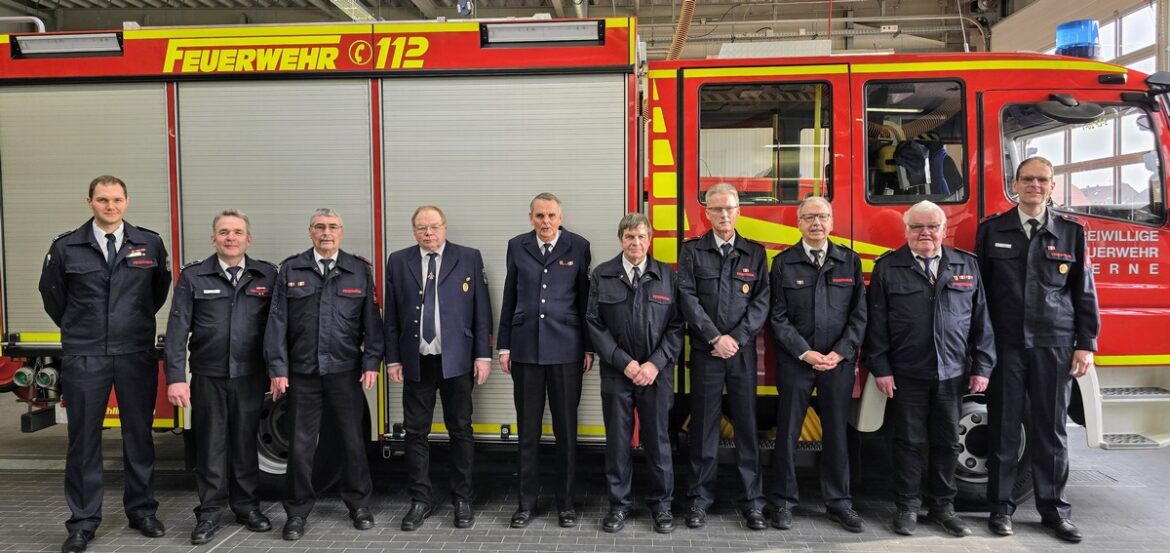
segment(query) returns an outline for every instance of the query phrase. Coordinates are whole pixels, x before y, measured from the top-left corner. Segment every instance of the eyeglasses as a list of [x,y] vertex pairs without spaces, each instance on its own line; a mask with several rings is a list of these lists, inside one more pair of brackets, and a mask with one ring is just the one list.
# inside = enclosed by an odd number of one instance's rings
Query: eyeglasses
[[908,227],[912,232],[916,233],[920,233],[924,231],[937,232],[942,226],[942,224],[909,224]]
[[800,216],[799,219],[804,222],[810,222],[817,221],[826,222],[832,219],[832,215],[828,213],[816,213],[814,214],[805,214]]
[[329,225],[319,223],[311,226],[311,229],[317,232],[324,232],[327,230],[332,232],[336,232],[342,229],[342,226],[338,224],[327,224]]
[[424,233],[428,231],[437,232],[443,228],[444,224],[434,224],[429,226],[419,225],[415,225],[413,228],[416,233]]
[[1045,185],[1051,182],[1051,179],[1047,177],[1037,176],[1032,176],[1020,176],[1017,180],[1024,183],[1034,183],[1038,184]]
[[727,213],[729,214],[739,209],[739,206],[730,206],[726,207],[718,206],[708,206],[706,211],[713,213]]

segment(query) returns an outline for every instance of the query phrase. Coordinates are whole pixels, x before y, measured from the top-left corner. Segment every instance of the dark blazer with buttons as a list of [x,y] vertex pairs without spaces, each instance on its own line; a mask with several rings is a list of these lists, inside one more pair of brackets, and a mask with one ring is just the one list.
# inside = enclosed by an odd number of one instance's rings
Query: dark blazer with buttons
[[189,264],[181,271],[172,300],[165,345],[165,372],[168,384],[186,381],[184,367],[189,365],[192,373],[210,377],[231,378],[265,372],[263,341],[277,271],[275,265],[245,256],[243,270],[238,279],[238,285],[233,285],[221,267],[216,254],[203,260]]
[[[444,379],[470,373],[476,358],[490,358],[492,318],[490,300],[481,253],[477,250],[447,242],[444,248],[436,286],[440,324],[441,357]],[[386,365],[402,363],[404,378],[414,381],[420,380],[420,324],[425,283],[422,277],[422,256],[417,244],[392,253],[386,262],[385,311],[384,333],[386,346]]]
[[[685,242],[679,256],[678,271],[680,279],[680,304],[691,338],[691,348],[707,353],[711,350],[710,341],[721,335],[730,335],[742,347],[754,340],[768,317],[770,296],[766,252],[762,245],[737,234],[729,256],[730,270],[725,274],[723,270],[723,255],[716,243],[713,230],[699,237]],[[721,281],[727,281],[721,288]]]
[[1029,241],[1017,214],[1016,208],[990,217],[980,224],[977,234],[976,251],[989,296],[995,298],[989,304],[992,323],[1000,343],[1028,347],[1071,347],[1095,352],[1100,328],[1100,319],[1093,273],[1087,267],[1085,230],[1080,223],[1049,208],[1047,224],[1039,230],[1035,239]]
[[155,350],[155,315],[165,302],[171,286],[171,273],[166,250],[161,237],[155,232],[123,222],[124,233],[123,242],[110,269],[93,232],[92,218],[79,228],[59,236],[55,239],[45,260],[39,285],[45,311],[61,329],[62,350],[65,355],[121,355]]
[[366,372],[378,372],[383,355],[383,339],[381,319],[376,299],[376,289],[372,269],[368,261],[343,251],[338,251],[335,264],[326,278],[321,276],[312,248],[283,260],[278,271],[265,336],[265,354],[270,377],[287,377],[290,372],[300,374],[332,374],[361,369]]
[[587,315],[592,340],[603,371],[621,375],[630,361],[651,362],[663,373],[669,373],[679,361],[683,340],[683,320],[678,307],[678,285],[675,272],[668,266],[654,259],[649,259],[637,289],[632,286],[620,255],[599,265],[593,272]]
[[580,363],[586,351],[591,351],[585,318],[589,291],[590,244],[586,239],[562,228],[561,235],[548,258],[543,255],[535,231],[522,234],[510,240],[507,247],[507,268],[497,340],[499,349],[509,349],[512,362],[544,365]]
[[829,241],[822,266],[818,268],[808,256],[802,242],[798,242],[773,258],[770,274],[771,290],[771,328],[778,344],[785,355],[778,355],[779,366],[808,366],[798,357],[809,350],[824,354],[834,351],[847,361],[854,360],[864,336],[867,314],[864,280],[859,256],[852,250]]
[[903,246],[878,258],[873,269],[868,296],[868,325],[863,349],[866,367],[877,376],[902,376],[927,380],[944,380],[966,375],[989,377],[995,364],[996,354],[984,287],[975,255],[943,246],[935,285],[931,283],[908,245]]

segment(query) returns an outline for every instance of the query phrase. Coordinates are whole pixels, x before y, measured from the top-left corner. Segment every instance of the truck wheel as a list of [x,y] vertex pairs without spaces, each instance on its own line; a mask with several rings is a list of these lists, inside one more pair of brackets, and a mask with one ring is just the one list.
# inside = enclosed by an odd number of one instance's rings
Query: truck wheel
[[284,485],[291,439],[286,397],[273,402],[271,394],[266,394],[260,417],[260,423],[257,435],[257,448],[260,472],[259,493],[264,499],[278,499],[284,496]]
[[14,382],[14,376],[17,370],[23,366],[23,360],[6,357],[0,357],[0,393],[6,393],[15,391],[18,387]]
[[[988,457],[989,450],[988,435],[988,413],[985,395],[969,395],[964,397],[961,409],[959,422],[960,442],[960,453],[956,469],[956,484],[958,491],[956,502],[963,511],[987,511],[990,506],[988,502],[987,485],[989,480]],[[1021,502],[1032,494],[1032,474],[1026,446],[1027,436],[1024,428],[1021,428],[1022,437],[1020,450],[1018,454],[1019,463],[1016,483],[1013,488],[1013,495],[1017,503]]]

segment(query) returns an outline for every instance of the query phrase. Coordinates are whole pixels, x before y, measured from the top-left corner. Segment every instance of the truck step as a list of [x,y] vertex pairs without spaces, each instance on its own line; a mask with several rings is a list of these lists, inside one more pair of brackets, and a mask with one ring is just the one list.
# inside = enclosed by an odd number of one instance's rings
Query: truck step
[[1125,433],[1119,433],[1115,434],[1104,434],[1105,449],[1154,449],[1159,447],[1159,443],[1141,434]]
[[1125,387],[1101,387],[1101,398],[1103,402],[1138,401],[1170,401],[1170,391],[1164,388],[1152,386],[1129,386]]

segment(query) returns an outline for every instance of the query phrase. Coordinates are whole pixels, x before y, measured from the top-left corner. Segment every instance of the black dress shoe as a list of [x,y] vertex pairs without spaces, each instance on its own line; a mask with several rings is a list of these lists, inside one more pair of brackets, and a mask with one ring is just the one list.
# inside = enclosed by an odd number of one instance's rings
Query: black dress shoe
[[359,507],[352,510],[349,515],[352,521],[354,528],[358,530],[368,530],[374,527],[375,524],[373,515],[367,507]]
[[1056,536],[1063,540],[1074,543],[1078,543],[1082,541],[1082,536],[1078,528],[1068,519],[1055,519],[1042,521],[1042,525],[1054,531]]
[[865,527],[863,519],[851,508],[846,508],[842,509],[827,509],[827,515],[829,519],[839,524],[845,529],[854,533],[861,533],[865,531]]
[[704,510],[698,507],[693,506],[688,509],[685,519],[686,525],[690,528],[694,529],[703,527],[706,522],[706,514]]
[[617,511],[611,510],[604,518],[602,524],[602,529],[608,533],[615,533],[621,531],[624,527],[625,522],[629,515],[629,511],[615,510]]
[[222,527],[218,520],[209,520],[199,521],[192,531],[190,538],[190,543],[194,545],[200,545],[209,542]]
[[293,516],[288,518],[284,526],[282,536],[284,540],[293,541],[299,540],[303,537],[305,529],[306,521],[305,517]]
[[894,516],[892,523],[893,531],[898,534],[909,536],[915,533],[917,526],[917,512],[906,510],[898,510]]
[[572,509],[563,510],[558,513],[558,523],[561,528],[568,528],[575,527],[577,524],[577,515],[576,511]]
[[417,501],[413,501],[410,510],[404,516],[401,523],[401,529],[404,531],[413,531],[419,528],[423,523],[432,513],[432,509],[430,505]]
[[456,498],[454,501],[454,527],[462,529],[471,527],[474,521],[474,514],[470,502],[463,498]]
[[510,526],[513,528],[524,528],[530,524],[533,518],[532,510],[522,508],[515,511],[510,520]]
[[653,513],[654,531],[661,534],[668,534],[674,531],[674,524],[672,512],[668,510],[662,510],[657,512]]
[[784,530],[790,529],[792,525],[792,513],[790,509],[786,507],[781,507],[768,511],[767,517],[771,526],[777,529]]
[[989,518],[988,523],[988,527],[991,532],[1000,536],[1009,536],[1013,534],[1012,521],[1010,516],[1006,514],[992,514]]
[[62,553],[81,553],[86,551],[88,544],[93,538],[93,533],[86,530],[77,530],[70,533],[66,540],[63,543],[61,549]]
[[272,526],[269,518],[258,510],[252,510],[245,516],[236,516],[237,523],[244,524],[247,529],[253,532],[266,532],[271,530]]
[[931,520],[937,524],[945,531],[952,536],[957,537],[963,537],[971,535],[972,531],[968,526],[957,514],[951,512],[949,513],[932,513],[930,516]]
[[130,522],[129,527],[139,531],[143,536],[151,538],[156,538],[165,536],[165,528],[162,522],[154,515],[149,515]]
[[751,530],[764,530],[767,526],[767,522],[761,510],[753,508],[744,511],[743,515],[747,528]]

